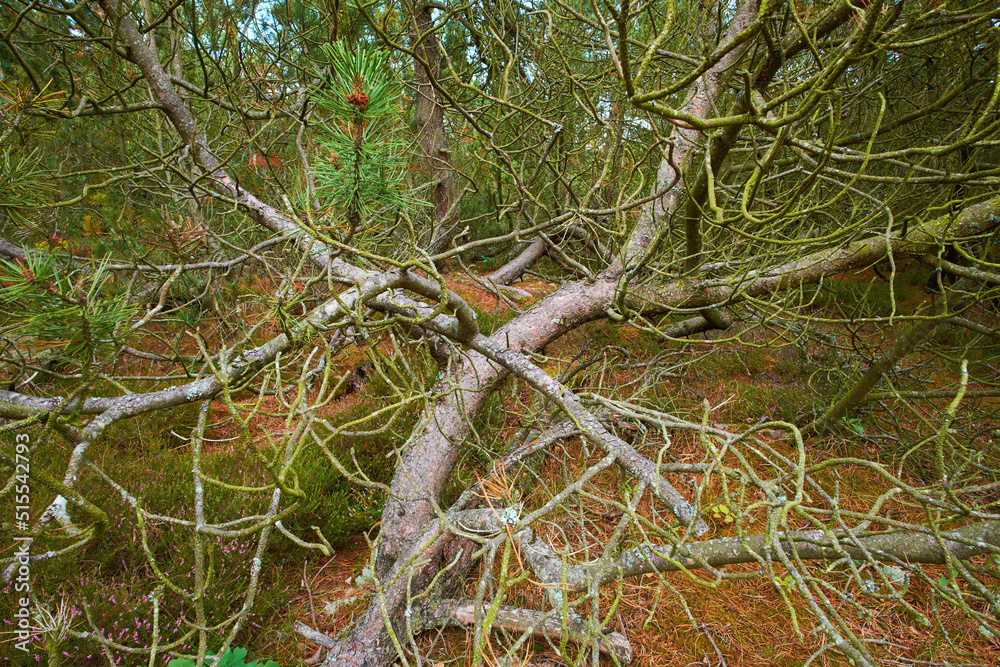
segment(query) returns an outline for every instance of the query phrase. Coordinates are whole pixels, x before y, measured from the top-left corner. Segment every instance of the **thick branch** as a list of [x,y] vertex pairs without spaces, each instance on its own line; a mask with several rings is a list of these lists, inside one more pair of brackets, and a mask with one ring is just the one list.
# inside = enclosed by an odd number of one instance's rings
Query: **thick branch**
[[674,547],[647,545],[629,550],[610,559],[569,566],[540,540],[522,542],[522,554],[535,571],[548,571],[572,591],[584,591],[593,583],[599,585],[623,578],[645,574],[708,567],[716,568],[728,565],[779,560],[775,544],[787,554],[793,553],[802,560],[837,560],[846,557],[866,559],[872,556],[896,563],[946,563],[949,557],[963,560],[985,553],[1000,553],[1000,521],[986,521],[941,534],[893,531],[853,535],[844,532],[828,533],[821,531],[786,532],[776,539],[765,535],[752,535],[743,540],[736,538],[723,538]]

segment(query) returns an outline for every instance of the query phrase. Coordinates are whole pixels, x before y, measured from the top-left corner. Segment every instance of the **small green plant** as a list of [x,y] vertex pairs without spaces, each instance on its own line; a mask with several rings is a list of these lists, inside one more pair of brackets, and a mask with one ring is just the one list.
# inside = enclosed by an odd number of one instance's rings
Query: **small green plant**
[[731,511],[727,505],[723,503],[720,503],[710,508],[710,510],[714,519],[723,521],[727,524],[733,523],[734,517]]
[[[218,660],[214,662],[215,667],[280,667],[274,661],[268,660],[261,662],[256,661],[246,662],[245,660],[247,652],[245,648],[230,647]],[[190,658],[177,658],[172,660],[168,663],[168,667],[196,667],[196,661]],[[214,658],[215,654],[208,650],[205,655],[210,658]],[[213,661],[205,660],[206,664],[213,664]]]
[[864,434],[864,428],[860,418],[854,417],[843,417],[841,420],[844,425],[859,436]]

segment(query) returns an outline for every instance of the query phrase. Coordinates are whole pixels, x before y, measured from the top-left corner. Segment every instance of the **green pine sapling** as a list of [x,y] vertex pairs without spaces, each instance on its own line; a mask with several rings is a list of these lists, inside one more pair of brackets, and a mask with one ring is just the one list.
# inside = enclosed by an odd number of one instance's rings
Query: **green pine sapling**
[[323,46],[332,70],[332,78],[325,85],[315,88],[313,93],[319,105],[329,115],[319,121],[318,141],[322,157],[316,163],[317,195],[329,204],[327,212],[332,222],[320,230],[338,245],[361,241],[361,236],[378,229],[378,216],[404,214],[420,203],[404,185],[405,128],[401,122],[400,91],[388,63],[388,54],[363,44],[353,52],[338,43]]

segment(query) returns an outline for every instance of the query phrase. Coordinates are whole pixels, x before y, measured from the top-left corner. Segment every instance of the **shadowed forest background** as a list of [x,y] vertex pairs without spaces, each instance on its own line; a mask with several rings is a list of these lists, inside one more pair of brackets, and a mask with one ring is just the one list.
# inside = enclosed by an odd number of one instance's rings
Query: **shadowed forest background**
[[[0,0],[0,653],[23,665],[341,665],[990,665],[1000,663],[1000,10],[995,2],[966,0],[506,0],[366,2],[362,0]],[[31,615],[27,652],[16,630],[19,609]]]

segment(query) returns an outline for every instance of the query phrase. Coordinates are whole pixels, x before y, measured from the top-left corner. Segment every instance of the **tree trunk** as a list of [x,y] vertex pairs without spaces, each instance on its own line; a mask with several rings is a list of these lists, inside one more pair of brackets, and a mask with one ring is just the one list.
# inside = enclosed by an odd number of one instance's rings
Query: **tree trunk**
[[[438,503],[458,457],[462,440],[470,431],[471,422],[497,383],[507,375],[507,371],[476,352],[471,352],[455,362],[447,375],[436,384],[435,391],[445,396],[429,407],[397,466],[392,485],[394,496],[388,497],[382,518],[382,539],[376,563],[376,572],[384,576],[412,542],[434,519],[434,506]],[[557,290],[527,312],[508,323],[489,338],[489,344],[517,352],[537,350],[583,323],[605,315],[612,306],[624,265],[619,260],[597,276],[593,283],[570,283]],[[645,207],[628,244],[625,262],[634,263],[647,252],[657,230],[675,206],[682,191],[671,159],[682,164],[696,145],[698,132],[678,130],[671,157],[664,156],[652,191],[664,193]],[[747,49],[745,44],[730,50],[709,74],[701,79],[685,110],[701,116],[709,114],[718,89],[727,85],[735,64]],[[728,43],[756,17],[757,3],[751,0],[741,5],[739,14],[733,21],[723,43]],[[403,610],[386,606],[391,617]],[[373,604],[370,613],[380,605]]]
[[432,184],[432,227],[421,241],[424,248],[432,255],[446,249],[458,231],[459,217],[456,185],[452,169],[451,156],[444,125],[444,112],[433,84],[440,78],[440,56],[438,52],[438,40],[431,15],[432,7],[418,0],[406,3],[406,10],[412,14],[410,32],[416,90],[415,116],[417,132],[429,179]]

